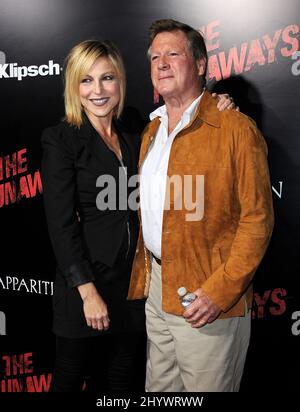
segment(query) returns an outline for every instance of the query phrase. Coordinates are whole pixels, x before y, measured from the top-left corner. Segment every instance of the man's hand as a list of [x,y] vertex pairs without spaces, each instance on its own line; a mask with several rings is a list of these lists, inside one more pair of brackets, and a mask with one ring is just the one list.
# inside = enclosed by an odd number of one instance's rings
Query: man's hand
[[192,302],[183,314],[183,315],[187,322],[189,322],[193,328],[198,328],[203,326],[208,323],[212,323],[220,314],[221,310],[204,292],[200,287],[194,292],[197,296],[194,302]]
[[234,110],[239,111],[239,107],[236,107],[232,97],[227,94],[222,94],[212,93],[212,97],[218,100],[217,107],[220,111],[222,111],[226,109],[231,110],[236,109]]

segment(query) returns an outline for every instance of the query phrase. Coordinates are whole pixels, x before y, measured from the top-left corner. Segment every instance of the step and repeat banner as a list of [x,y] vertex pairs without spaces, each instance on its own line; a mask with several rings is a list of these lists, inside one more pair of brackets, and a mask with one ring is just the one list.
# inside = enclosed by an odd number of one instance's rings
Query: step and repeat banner
[[269,158],[275,213],[275,226],[271,243],[255,278],[255,290],[252,314],[252,336],[241,391],[256,391],[271,389],[291,391],[297,389],[297,382],[300,336],[300,290],[299,286],[300,204],[300,4],[299,0],[150,0],[0,0],[0,103],[1,107],[0,204],[1,249],[0,256],[0,392],[47,392],[50,384],[54,358],[55,340],[51,330],[51,300],[55,271],[55,260],[48,236],[43,207],[43,190],[40,172],[41,153],[40,140],[42,130],[59,122],[63,115],[62,80],[63,61],[71,47],[80,41],[93,38],[110,39],[121,48],[127,70],[128,88],[126,105],[137,108],[145,119],[155,106],[155,98],[151,84],[149,66],[146,56],[148,27],[153,20],[160,18],[172,18],[186,22],[205,34],[209,55],[208,89],[230,94],[243,112],[254,118],[263,133],[269,148]]

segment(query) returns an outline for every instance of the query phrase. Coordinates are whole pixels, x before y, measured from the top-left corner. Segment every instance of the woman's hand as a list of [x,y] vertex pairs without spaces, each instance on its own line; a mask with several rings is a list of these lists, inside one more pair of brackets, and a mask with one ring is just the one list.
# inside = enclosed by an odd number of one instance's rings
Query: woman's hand
[[218,103],[217,104],[217,108],[221,111],[225,110],[226,109],[231,110],[236,109],[234,110],[239,111],[239,107],[236,107],[233,98],[227,94],[222,94],[212,93],[212,97],[216,99],[217,99]]
[[92,281],[88,283],[84,284],[77,287],[83,301],[83,308],[86,321],[88,326],[98,330],[107,330],[109,327],[109,318],[106,304],[98,292]]

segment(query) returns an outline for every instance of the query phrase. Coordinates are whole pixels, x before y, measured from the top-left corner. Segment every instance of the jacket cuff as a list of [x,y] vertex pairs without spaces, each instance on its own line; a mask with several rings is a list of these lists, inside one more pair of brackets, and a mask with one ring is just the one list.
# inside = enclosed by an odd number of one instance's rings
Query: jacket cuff
[[95,276],[90,265],[88,261],[84,260],[84,261],[72,265],[68,268],[63,270],[62,272],[64,276],[67,281],[69,287],[73,288],[82,284],[84,284],[95,280]]

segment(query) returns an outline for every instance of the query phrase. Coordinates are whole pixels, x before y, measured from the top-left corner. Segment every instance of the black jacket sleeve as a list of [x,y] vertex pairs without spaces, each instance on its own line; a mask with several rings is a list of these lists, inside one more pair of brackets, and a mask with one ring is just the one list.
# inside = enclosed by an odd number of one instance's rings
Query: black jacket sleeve
[[92,268],[84,252],[84,247],[80,229],[80,225],[76,211],[76,172],[74,162],[74,148],[68,141],[61,128],[51,128],[44,131],[41,139],[43,151],[42,164],[42,176],[44,203],[49,233],[59,268],[71,288],[94,280],[95,278]]

